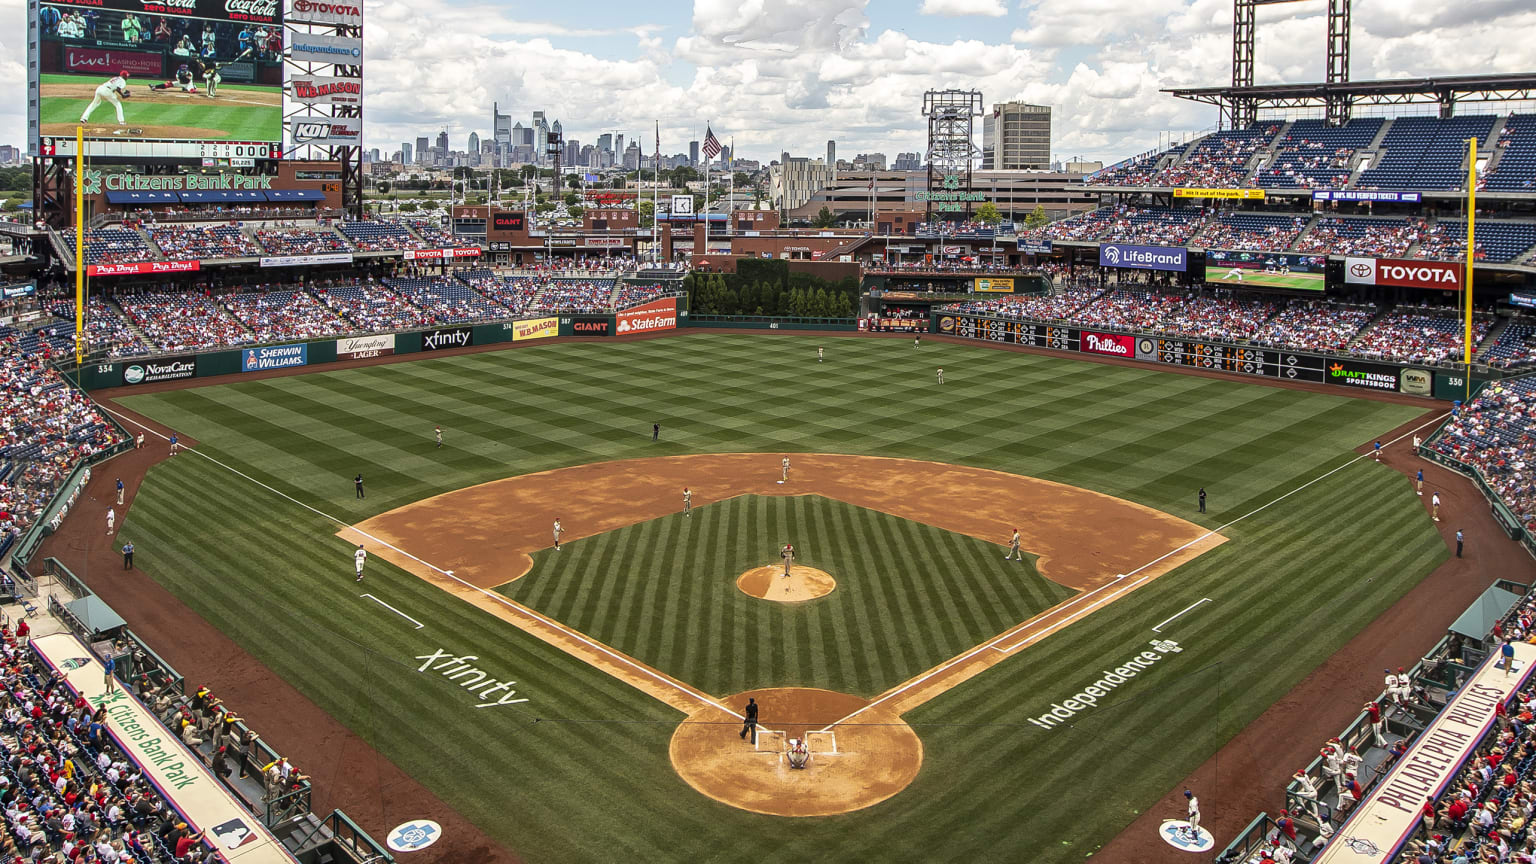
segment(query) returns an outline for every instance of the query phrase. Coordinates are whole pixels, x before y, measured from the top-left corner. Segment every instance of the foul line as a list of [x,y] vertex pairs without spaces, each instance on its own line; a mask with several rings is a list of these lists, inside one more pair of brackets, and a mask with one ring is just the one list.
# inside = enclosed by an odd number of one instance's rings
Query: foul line
[[423,624],[412,617],[404,613],[387,603],[376,597],[370,593],[365,593],[359,596],[370,599],[400,616],[409,620],[416,624],[415,630],[424,629],[424,624]]
[[1191,610],[1204,603],[1213,602],[1210,598],[1202,598],[1169,618],[1161,622],[1152,628],[1152,632],[1160,632],[1161,627],[1175,620]]
[[[645,667],[633,659],[547,617],[536,611],[474,585],[414,555],[286,494],[194,448],[183,446],[184,450],[193,453],[262,488],[346,529],[351,530],[464,586],[504,606],[515,613],[524,615],[548,627],[571,637],[606,656],[698,701],[727,713],[739,719],[745,719],[740,713],[704,694]],[[169,437],[124,414],[98,403],[99,408],[168,441]]]
[[[1153,577],[1144,576],[1129,584],[1124,580],[1202,542],[1338,472],[1355,464],[1371,455],[1369,451],[1330,470],[1263,505],[1226,523],[1127,573],[1117,575],[1115,581],[1106,583],[1056,608],[1060,612],[1109,588],[1119,589],[1109,595],[1040,631],[1028,634],[1019,643],[1009,647],[998,647],[1001,643],[1018,636],[1018,628],[1014,628],[936,667],[895,689],[883,694],[867,705],[817,731],[829,731],[863,713],[920,685],[989,649],[1005,654],[1038,641],[1058,629],[1121,594],[1137,587]],[[1426,427],[1436,424],[1452,413],[1448,411],[1383,444],[1383,449],[1401,441]]]

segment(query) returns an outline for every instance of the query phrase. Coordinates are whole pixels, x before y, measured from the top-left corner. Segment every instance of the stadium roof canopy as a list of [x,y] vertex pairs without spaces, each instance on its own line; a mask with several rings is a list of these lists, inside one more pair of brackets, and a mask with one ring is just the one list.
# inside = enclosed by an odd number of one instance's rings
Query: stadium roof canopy
[[1280,109],[1325,107],[1329,96],[1344,96],[1355,105],[1440,104],[1442,117],[1451,116],[1456,102],[1494,102],[1536,99],[1536,73],[1448,76],[1369,81],[1260,85],[1240,87],[1174,88],[1161,91],[1183,99],[1224,107],[1239,102],[1251,101],[1258,109]]

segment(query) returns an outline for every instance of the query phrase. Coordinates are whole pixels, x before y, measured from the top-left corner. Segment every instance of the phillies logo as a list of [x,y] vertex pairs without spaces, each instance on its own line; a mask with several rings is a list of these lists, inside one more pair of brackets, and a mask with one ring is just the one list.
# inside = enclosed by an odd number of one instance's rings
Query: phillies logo
[[1084,341],[1092,352],[1116,354],[1124,356],[1130,354],[1128,345],[1111,337],[1103,337],[1092,333],[1084,335]]

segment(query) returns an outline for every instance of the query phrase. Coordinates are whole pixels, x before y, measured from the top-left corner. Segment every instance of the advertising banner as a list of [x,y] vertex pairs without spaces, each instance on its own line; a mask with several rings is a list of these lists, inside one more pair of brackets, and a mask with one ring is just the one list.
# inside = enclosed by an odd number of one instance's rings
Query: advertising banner
[[128,71],[132,76],[158,77],[164,72],[162,54],[136,51],[114,50],[65,45],[63,63],[65,71],[89,74],[103,73],[104,80],[122,71]]
[[1357,202],[1421,203],[1423,193],[1415,192],[1357,191],[1339,190],[1313,190],[1311,199],[1316,202],[1338,201]]
[[1265,190],[1260,189],[1175,188],[1174,198],[1194,198],[1236,200],[1264,200],[1266,196]]
[[221,66],[218,73],[223,81],[234,82],[255,82],[257,77],[257,69],[254,63],[247,61],[231,62]]
[[1397,392],[1399,388],[1399,367],[1391,365],[1338,358],[1329,358],[1326,377],[1327,383],[1390,392]]
[[278,267],[349,263],[353,262],[353,255],[349,253],[333,253],[327,254],[262,257],[259,263],[260,267]]
[[362,40],[354,37],[346,37],[315,33],[302,33],[291,30],[287,35],[288,48],[292,60],[299,62],[360,66],[362,62]]
[[1029,240],[1019,239],[1017,242],[1017,251],[1024,254],[1044,255],[1048,255],[1052,253],[1052,241],[1048,240]]
[[336,345],[337,360],[358,359],[392,355],[395,353],[395,334],[384,334],[372,336],[338,339]]
[[341,0],[341,2],[329,2],[321,0],[294,0],[288,15],[288,21],[324,24],[336,24],[350,26],[362,26],[361,0]]
[[1427,397],[1433,395],[1433,373],[1426,369],[1410,367],[1399,369],[1399,391],[1406,394]]
[[1438,798],[1502,717],[1501,706],[1529,680],[1536,647],[1522,641],[1511,642],[1512,657],[1506,670],[1497,651],[1488,656],[1453,695],[1427,728],[1421,731],[1401,757],[1350,814],[1315,860],[1315,864],[1384,864],[1398,860],[1398,852],[1422,824],[1422,811],[1426,798]]
[[468,346],[472,344],[472,327],[457,327],[422,332],[422,351],[433,351]]
[[260,24],[278,24],[282,20],[280,0],[50,0],[49,5],[101,10],[115,10],[143,15],[187,17]]
[[296,76],[288,82],[289,96],[296,102],[308,105],[360,105],[362,101],[362,85],[359,79],[314,76]]
[[307,344],[297,344],[293,345],[274,346],[243,349],[241,353],[243,372],[277,369],[307,365]]
[[1080,351],[1087,353],[1093,353],[1128,358],[1135,357],[1135,338],[1126,334],[1105,334],[1085,330],[1081,332]]
[[1014,278],[995,278],[979,277],[974,280],[974,292],[1013,293],[1014,287]]
[[608,238],[588,237],[585,242],[585,246],[593,248],[622,248],[626,246],[628,242],[625,238]]
[[154,261],[91,265],[87,265],[86,270],[88,276],[99,276],[193,272],[200,270],[200,261],[168,261],[164,262]]
[[1462,263],[1437,261],[1363,258],[1351,257],[1345,259],[1345,283],[1381,286],[1405,287],[1460,291]]
[[525,214],[521,212],[497,212],[492,215],[492,229],[498,231],[524,231],[526,226]]
[[292,140],[293,145],[354,146],[361,144],[362,119],[358,117],[328,117],[316,115],[302,115],[291,118]]
[[190,378],[195,377],[197,369],[196,357],[159,361],[148,361],[126,364],[123,368],[123,383],[129,385]]
[[513,342],[519,342],[550,338],[558,335],[559,321],[558,317],[544,317],[535,319],[521,320],[513,322]]
[[616,333],[620,335],[635,333],[676,329],[677,323],[677,309],[676,298],[666,298],[617,313]]
[[465,247],[463,248],[427,250],[406,250],[403,254],[404,260],[424,260],[445,259],[481,257],[482,251],[479,247]]
[[1206,250],[1205,282],[1210,285],[1227,285],[1243,287],[1263,287],[1293,290],[1324,291],[1326,287],[1327,255],[1304,255],[1250,251]]
[[570,323],[570,330],[572,336],[609,336],[612,330],[611,320],[607,318],[578,318],[574,319],[567,319]]
[[1181,247],[1167,247],[1106,243],[1099,246],[1099,265],[1103,267],[1185,272],[1187,268],[1188,258],[1188,251]]
[[1509,296],[1508,301],[1511,305],[1526,308],[1536,308],[1536,294],[1517,292],[1512,292]]

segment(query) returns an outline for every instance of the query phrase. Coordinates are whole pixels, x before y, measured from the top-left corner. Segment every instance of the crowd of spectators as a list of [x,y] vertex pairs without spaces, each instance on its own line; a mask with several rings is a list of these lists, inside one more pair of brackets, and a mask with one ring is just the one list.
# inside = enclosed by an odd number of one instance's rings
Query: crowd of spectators
[[357,330],[365,332],[379,332],[405,329],[423,325],[427,319],[422,312],[390,288],[370,278],[364,281],[327,283],[311,287],[311,291],[321,302],[354,325]]
[[159,351],[171,353],[250,344],[258,340],[240,322],[227,312],[217,298],[206,292],[190,291],[175,293],[152,292],[118,297],[119,306],[133,324]]
[[435,220],[415,219],[406,219],[403,223],[427,244],[428,248],[451,248],[457,246],[459,241]]
[[1181,208],[1120,206],[1116,208],[1100,237],[1103,241],[1168,246],[1181,246],[1186,244],[1199,226],[1203,217],[1202,211],[1194,208]]
[[[84,235],[86,247],[84,263],[92,265],[147,261],[154,257],[148,245],[137,231],[126,227],[109,227],[87,230]],[[75,232],[62,230],[59,234],[72,255],[79,261],[81,257],[77,254]]]
[[1153,178],[1151,185],[1175,187],[1218,188],[1236,188],[1242,185],[1248,173],[1248,164],[1254,155],[1269,145],[1280,128],[1280,124],[1271,122],[1252,126],[1242,130],[1227,130],[1210,135],[1196,143],[1182,161],[1164,169]]
[[[1439,311],[1425,308],[1404,308],[1386,315],[1365,329],[1350,348],[1351,353],[1370,358],[1406,362],[1434,364],[1445,362],[1459,362],[1463,355],[1463,323],[1454,310]],[[1473,349],[1486,337],[1492,323],[1486,316],[1476,316],[1473,322]]]
[[1428,444],[1431,449],[1475,469],[1518,517],[1527,530],[1536,531],[1536,484],[1533,480],[1536,458],[1536,378],[1518,378],[1490,383],[1468,404],[1458,409],[1453,417]]
[[1068,285],[1060,290],[1041,294],[1012,295],[993,299],[965,301],[943,307],[942,311],[980,315],[988,315],[1010,319],[1050,321],[1069,319],[1079,309],[1093,301],[1105,291],[1102,287],[1083,285]]
[[670,290],[658,284],[648,285],[637,285],[626,283],[620,283],[613,295],[612,302],[614,308],[620,310],[643,304],[657,298]]
[[1306,226],[1309,218],[1302,215],[1287,216],[1266,214],[1227,213],[1206,222],[1190,239],[1190,245],[1211,249],[1246,251],[1275,251],[1289,249]]
[[1374,307],[1364,307],[1317,300],[1293,300],[1260,327],[1252,339],[1254,343],[1266,346],[1328,352],[1343,352],[1359,332],[1377,313]]
[[397,278],[383,280],[386,286],[392,288],[422,312],[425,325],[438,325],[499,320],[510,317],[508,308],[487,298],[457,279],[434,277],[430,278]]
[[273,286],[230,295],[224,298],[224,307],[250,330],[256,342],[269,342],[297,339],[316,338],[350,332],[355,329],[308,292]]
[[244,233],[239,227],[231,225],[209,226],[154,225],[146,227],[146,231],[167,260],[179,261],[261,256],[262,252]]
[[349,251],[348,247],[340,236],[328,228],[289,228],[285,229],[261,228],[256,231],[257,236],[263,247],[272,255],[302,255],[340,253]]
[[562,279],[547,282],[538,293],[529,308],[530,312],[563,312],[598,313],[612,311],[613,303],[614,279],[584,280]]
[[[88,350],[92,352],[105,351],[110,357],[126,357],[149,353],[149,349],[132,329],[113,305],[99,296],[93,296],[88,299],[86,309],[85,328]],[[65,322],[72,328],[75,320],[75,304],[73,299],[57,299],[49,302],[47,310],[51,315]]]
[[360,222],[342,222],[338,224],[339,229],[357,250],[367,252],[425,249],[423,242],[414,235],[401,223],[388,221],[362,221]]
[[1372,219],[1341,217],[1328,217],[1321,219],[1295,246],[1299,251],[1375,257],[1400,257],[1416,242],[1422,238],[1425,228],[1425,221],[1417,218],[1401,219]]

